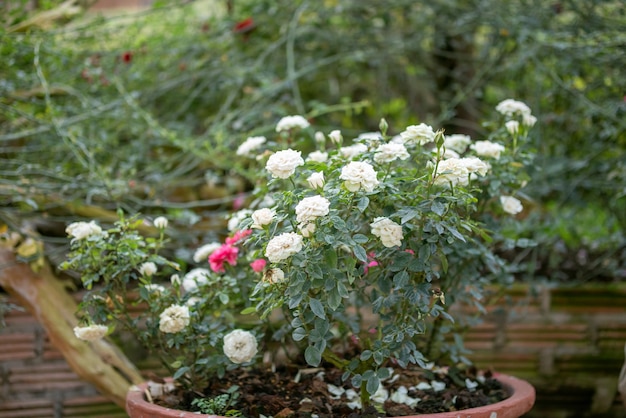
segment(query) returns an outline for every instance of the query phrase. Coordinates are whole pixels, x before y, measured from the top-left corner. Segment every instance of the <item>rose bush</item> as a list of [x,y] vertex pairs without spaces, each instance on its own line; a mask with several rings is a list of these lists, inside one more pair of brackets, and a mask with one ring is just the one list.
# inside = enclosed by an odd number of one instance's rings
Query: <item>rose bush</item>
[[[147,347],[157,347],[164,364],[185,387],[200,392],[212,376],[222,377],[226,370],[253,363],[274,339],[300,351],[303,361],[314,367],[329,363],[342,371],[342,380],[358,390],[341,388],[335,390],[356,408],[388,398],[416,402],[400,390],[391,394],[381,385],[392,373],[390,366],[433,368],[426,363],[445,354],[454,362],[465,361],[461,345],[446,339],[455,320],[448,311],[450,305],[461,301],[482,309],[484,287],[508,276],[504,262],[491,252],[487,229],[496,230],[500,219],[523,211],[520,190],[528,181],[524,168],[533,156],[526,150],[528,132],[535,120],[525,103],[508,100],[496,107],[501,117],[489,126],[494,130],[480,142],[460,134],[448,135],[425,124],[410,126],[395,136],[389,135],[387,123],[382,119],[379,132],[356,136],[350,145],[343,145],[346,134],[334,129],[327,135],[313,131],[304,117],[290,116],[278,122],[276,140],[251,136],[236,151],[251,164],[259,164],[256,187],[248,207],[233,214],[228,226],[232,233],[221,243],[209,243],[195,250],[192,261],[209,263],[183,273],[181,265],[160,255],[168,222],[160,216],[152,223],[160,230],[159,237],[142,238],[136,230],[140,220],[122,218],[112,229],[104,230],[94,223],[68,226],[72,249],[64,268],[79,271],[89,292],[83,305],[85,326],[76,330],[77,337],[87,340],[102,336],[108,322],[115,319],[134,332]],[[306,158],[291,146],[302,143],[316,144]],[[131,300],[146,308],[140,315],[127,312]],[[360,392],[358,399],[346,394]],[[468,380],[468,388],[479,384]]]

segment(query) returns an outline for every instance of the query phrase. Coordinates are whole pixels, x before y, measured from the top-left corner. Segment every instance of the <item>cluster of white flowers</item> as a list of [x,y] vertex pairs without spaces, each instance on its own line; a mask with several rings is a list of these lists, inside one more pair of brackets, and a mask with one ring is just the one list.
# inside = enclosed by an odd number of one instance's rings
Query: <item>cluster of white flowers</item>
[[500,158],[501,154],[505,149],[503,145],[489,141],[483,140],[485,141],[477,141],[469,147],[474,150],[477,155],[496,159],[496,160]]
[[84,222],[74,222],[67,226],[65,232],[75,240],[80,240],[89,237],[93,235],[102,235],[103,232],[100,226],[95,223],[95,221],[88,222]]
[[273,263],[282,261],[299,252],[302,250],[303,242],[303,236],[296,233],[290,232],[286,232],[272,238],[268,243],[266,248],[265,255],[269,261]]
[[310,126],[309,122],[302,116],[298,115],[294,115],[290,116],[285,116],[277,123],[276,128],[276,132],[288,131],[295,128],[304,129]]
[[160,314],[159,329],[165,333],[178,333],[188,326],[190,322],[190,314],[188,306],[172,305],[167,308]]
[[496,107],[496,111],[507,117],[518,117],[518,116],[522,118],[522,122],[525,126],[532,127],[537,122],[537,118],[531,114],[531,110],[525,103],[511,99],[506,99],[499,103]]
[[304,161],[301,156],[301,152],[290,149],[279,151],[270,156],[266,164],[266,169],[271,173],[274,178],[278,178],[285,179],[294,174],[296,167],[304,165]]
[[434,142],[435,138],[435,133],[431,126],[423,123],[418,124],[420,125],[412,125],[407,127],[400,135],[401,141],[406,145],[413,145],[415,144],[424,145],[431,142]]
[[370,225],[372,234],[380,238],[381,241],[384,246],[389,248],[402,245],[403,234],[401,225],[400,225],[385,217],[377,217]]
[[224,353],[233,363],[240,364],[252,360],[257,353],[258,349],[258,344],[256,339],[253,334],[247,331],[238,329],[232,331],[223,338],[223,349]]
[[94,324],[89,326],[81,327],[75,327],[73,330],[76,337],[82,340],[87,341],[95,341],[101,339],[106,335],[108,331],[108,327],[103,325],[98,325]]
[[263,229],[263,227],[270,224],[274,219],[276,214],[274,210],[267,208],[264,208],[257,210],[252,213],[251,217],[253,221],[251,228],[258,229]]
[[347,189],[352,192],[363,190],[370,193],[380,183],[377,179],[377,173],[368,162],[353,161],[344,166],[341,171],[340,179],[344,180],[344,184]]
[[257,150],[267,141],[266,137],[262,136],[254,136],[252,137],[248,137],[244,142],[240,144],[236,152],[236,155],[248,157],[254,157],[253,152]]
[[434,178],[434,184],[446,187],[460,185],[467,185],[470,179],[476,175],[485,176],[490,168],[489,164],[475,157],[468,157],[464,158],[451,158],[439,161],[436,170],[433,174]]

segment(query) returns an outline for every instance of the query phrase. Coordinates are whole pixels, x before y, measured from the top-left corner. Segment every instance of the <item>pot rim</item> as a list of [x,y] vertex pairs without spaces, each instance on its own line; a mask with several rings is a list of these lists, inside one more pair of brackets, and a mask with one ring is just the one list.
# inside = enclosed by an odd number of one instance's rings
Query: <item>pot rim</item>
[[[517,418],[531,410],[534,404],[536,395],[534,387],[526,381],[516,377],[498,373],[494,373],[494,378],[504,385],[512,395],[508,398],[493,404],[457,411],[406,416],[400,418]],[[144,393],[147,386],[147,382],[129,387],[126,400],[126,411],[132,418],[224,418],[214,415],[200,414],[184,411],[171,409],[150,403],[145,400]]]

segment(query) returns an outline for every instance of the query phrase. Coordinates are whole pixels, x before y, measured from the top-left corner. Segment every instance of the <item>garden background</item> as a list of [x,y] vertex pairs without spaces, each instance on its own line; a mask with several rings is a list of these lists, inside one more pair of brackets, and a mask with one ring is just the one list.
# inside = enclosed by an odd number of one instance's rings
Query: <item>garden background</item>
[[[343,134],[378,130],[379,117],[385,117],[393,134],[420,121],[477,139],[487,131],[480,123],[503,98],[525,101],[539,119],[532,132],[537,155],[523,199],[525,210],[493,239],[501,255],[515,262],[510,290],[495,295],[485,322],[463,336],[477,364],[525,377],[538,387],[538,403],[533,416],[606,416],[624,416],[616,388],[626,340],[626,133],[626,8],[621,1],[441,0],[437,2],[353,0],[302,0],[157,1],[131,12],[103,10],[86,1],[21,1],[2,2],[0,83],[0,232],[7,243],[13,231],[21,236],[17,254],[5,254],[0,272],[5,320],[0,332],[0,417],[37,416],[124,416],[122,411],[74,375],[41,324],[13,296],[6,277],[10,260],[19,260],[39,279],[47,271],[76,298],[77,278],[63,276],[55,270],[67,251],[66,224],[79,220],[113,221],[117,208],[152,216],[167,215],[174,227],[170,250],[181,260],[189,260],[197,246],[223,236],[226,218],[251,190],[249,165],[234,152],[248,136],[270,134],[281,116],[301,113],[321,127],[344,126]],[[147,371],[152,363],[130,355]]]

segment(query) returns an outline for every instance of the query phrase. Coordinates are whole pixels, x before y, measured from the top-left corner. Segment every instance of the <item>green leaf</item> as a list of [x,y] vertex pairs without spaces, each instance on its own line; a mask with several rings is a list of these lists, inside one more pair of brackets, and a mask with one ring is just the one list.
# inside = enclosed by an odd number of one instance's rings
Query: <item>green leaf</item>
[[355,234],[352,238],[356,243],[361,244],[367,243],[369,240],[370,239],[366,236],[362,234]]
[[242,315],[246,315],[251,314],[256,312],[256,307],[250,307],[246,308],[240,312]]
[[363,196],[357,203],[357,208],[360,212],[364,212],[364,210],[368,207],[369,203],[370,202],[368,197],[367,196]]
[[300,327],[294,330],[292,334],[292,337],[294,341],[299,341],[303,340],[306,336],[306,332],[304,328]]
[[190,367],[186,366],[180,368],[174,373],[173,378],[175,380],[179,378],[184,375],[184,374],[190,370]]
[[325,251],[324,256],[325,261],[327,266],[333,269],[337,267],[337,253],[335,248],[330,248]]
[[329,299],[328,300],[329,307],[334,311],[336,311],[339,306],[340,306],[342,298],[339,294],[336,288],[332,289],[328,292]]
[[356,257],[359,261],[366,263],[367,261],[367,255],[365,250],[362,246],[358,245],[354,245],[356,246],[353,246],[353,250]]
[[444,204],[438,201],[433,201],[431,205],[431,211],[440,216],[443,216],[445,212],[446,208]]
[[309,302],[309,306],[312,312],[318,317],[322,319],[326,317],[324,308],[321,302],[315,298],[311,298]]
[[367,379],[366,389],[367,391],[370,395],[374,395],[378,389],[380,384],[380,380],[378,376],[374,374]]
[[318,348],[312,345],[311,345],[306,348],[305,353],[305,361],[310,365],[316,367],[320,364],[322,356],[322,354],[318,349]]

